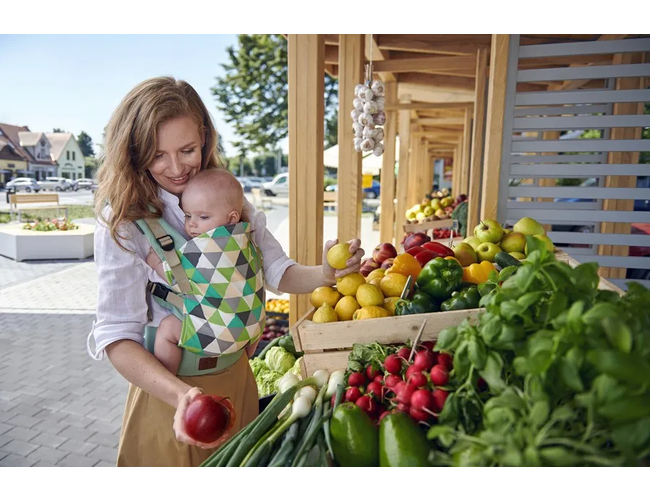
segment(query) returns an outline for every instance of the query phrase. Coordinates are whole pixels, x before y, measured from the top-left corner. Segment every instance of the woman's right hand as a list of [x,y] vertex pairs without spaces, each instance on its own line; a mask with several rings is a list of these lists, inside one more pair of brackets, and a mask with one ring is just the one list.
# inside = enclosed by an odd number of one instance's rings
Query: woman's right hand
[[186,434],[184,423],[184,417],[188,406],[195,398],[203,394],[203,391],[197,387],[192,387],[180,398],[174,417],[173,429],[174,429],[176,439],[181,442],[204,449],[211,449],[216,447],[230,438],[230,432],[226,432],[223,436],[213,443],[203,443],[196,441]]

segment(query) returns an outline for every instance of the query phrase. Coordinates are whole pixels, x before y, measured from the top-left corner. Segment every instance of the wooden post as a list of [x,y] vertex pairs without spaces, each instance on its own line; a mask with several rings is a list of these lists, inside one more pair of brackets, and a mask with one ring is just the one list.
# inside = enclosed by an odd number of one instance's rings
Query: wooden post
[[[288,35],[288,89],[289,165],[289,208],[290,232],[289,253],[291,258],[303,265],[318,265],[322,263],[323,243],[323,187],[324,173],[323,160],[324,114],[324,36],[320,34],[314,35]],[[290,323],[293,324],[308,311],[311,306],[308,295],[290,295]]]
[[498,200],[499,196],[501,163],[505,110],[506,90],[510,35],[504,34],[493,34],[491,43],[490,76],[487,110],[486,139],[482,186],[481,209],[481,219],[495,219],[497,215]]
[[482,178],[482,170],[483,150],[485,139],[486,96],[487,78],[487,49],[478,49],[477,56],[475,98],[472,141],[471,163],[469,175],[468,210],[468,237],[479,222],[479,212]]
[[[609,139],[616,140],[641,140],[642,128],[613,128]],[[608,154],[608,164],[634,164],[639,162],[639,152],[614,152]],[[636,188],[637,176],[607,176],[605,187],[630,188]],[[613,107],[613,115],[622,115],[643,114],[643,103],[615,103]],[[603,210],[630,211],[634,210],[634,200],[604,200]],[[601,233],[630,234],[631,230],[631,223],[618,223],[606,222],[601,224]],[[643,88],[643,78],[618,78],[616,82],[616,90],[632,90]],[[629,256],[629,247],[621,245],[600,245],[598,255]],[[627,54],[615,54],[612,64],[633,64],[642,62],[642,54],[625,53]],[[600,273],[602,277],[621,279],[626,278],[626,268],[601,268]]]
[[417,194],[418,190],[418,173],[419,153],[420,137],[412,133],[410,139],[410,150],[408,166],[408,193],[407,197],[408,203],[408,207],[410,207],[421,201]]
[[463,194],[467,195],[469,188],[470,153],[472,129],[472,111],[468,109],[465,110],[464,129],[462,140],[462,158],[460,183],[459,192],[456,196],[459,194]]
[[452,193],[451,193],[454,198],[458,196],[460,187],[460,175],[461,153],[461,148],[457,146],[454,149],[452,163]]
[[[385,143],[380,181],[381,187],[380,242],[393,243],[395,235],[395,189],[396,185],[395,170],[396,144],[397,118],[397,111],[386,111],[386,122],[384,128],[385,136],[384,145]],[[397,104],[397,83],[393,81],[385,83],[386,89],[385,93],[386,97],[386,104]],[[397,218],[398,225],[402,219]]]
[[363,82],[364,42],[364,34],[340,34],[339,55],[339,105],[338,134],[339,156],[338,181],[338,240],[342,242],[360,237],[362,206],[362,155],[354,150],[354,133],[352,128],[350,115],[353,108],[352,104],[355,86]]
[[[397,177],[397,199],[395,219],[396,231],[396,237],[395,246],[399,250],[404,234],[403,226],[406,221],[405,215],[407,208],[408,197],[409,163],[410,133],[410,112],[408,109],[398,110],[399,118],[398,133],[400,140],[399,163]],[[400,99],[400,103],[410,103],[411,99],[409,94]]]

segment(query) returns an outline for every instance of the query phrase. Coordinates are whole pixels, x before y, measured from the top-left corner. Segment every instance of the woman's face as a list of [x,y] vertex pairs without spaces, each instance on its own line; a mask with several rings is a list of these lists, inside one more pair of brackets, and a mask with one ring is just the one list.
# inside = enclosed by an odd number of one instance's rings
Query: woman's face
[[204,140],[194,119],[186,116],[168,120],[159,126],[157,137],[157,149],[154,161],[149,168],[151,175],[162,188],[170,193],[178,195],[182,194],[190,179],[200,170],[202,157],[201,150]]

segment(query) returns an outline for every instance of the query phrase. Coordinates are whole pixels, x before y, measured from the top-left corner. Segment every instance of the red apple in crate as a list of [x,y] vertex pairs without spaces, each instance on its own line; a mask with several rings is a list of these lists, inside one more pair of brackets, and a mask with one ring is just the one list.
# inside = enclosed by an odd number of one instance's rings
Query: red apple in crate
[[413,234],[406,238],[404,245],[404,250],[407,251],[412,247],[421,246],[425,243],[432,240],[429,236],[424,233],[419,232]]
[[363,275],[361,276],[367,277],[373,270],[377,269],[381,266],[371,258],[369,258],[362,262],[359,273]]
[[384,260],[381,266],[382,269],[386,269],[390,268],[393,264],[394,258],[389,258],[385,260]]
[[393,258],[397,257],[397,252],[395,248],[392,244],[388,243],[383,243],[374,248],[372,257],[375,262],[382,264],[386,259]]

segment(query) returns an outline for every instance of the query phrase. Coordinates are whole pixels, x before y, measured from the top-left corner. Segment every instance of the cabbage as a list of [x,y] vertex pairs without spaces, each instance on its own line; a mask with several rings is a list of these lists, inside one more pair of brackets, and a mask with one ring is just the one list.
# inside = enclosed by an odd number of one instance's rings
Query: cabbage
[[258,388],[258,393],[259,397],[264,397],[278,392],[277,386],[277,382],[281,379],[283,375],[276,371],[271,371],[267,369],[267,371],[262,371],[258,377],[256,377],[256,380]]
[[277,371],[282,375],[291,369],[296,361],[295,357],[290,353],[281,347],[277,346],[273,346],[266,354],[265,360],[270,370]]
[[291,373],[295,375],[300,379],[302,378],[301,373],[300,365],[300,361],[301,360],[297,359],[293,366],[287,373]]
[[259,375],[263,372],[270,370],[264,360],[260,359],[258,356],[248,361],[250,365],[254,376],[257,379]]

